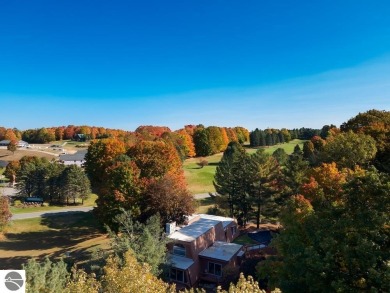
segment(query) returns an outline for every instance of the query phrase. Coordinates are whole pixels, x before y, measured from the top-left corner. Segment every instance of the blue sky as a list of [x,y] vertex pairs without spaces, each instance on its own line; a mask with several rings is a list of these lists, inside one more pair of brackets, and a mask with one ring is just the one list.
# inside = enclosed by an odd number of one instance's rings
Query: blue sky
[[76,1],[2,0],[0,4],[0,125],[22,129],[73,124],[81,124],[133,130],[140,125],[164,125],[176,130],[186,124],[229,126],[241,125],[250,129],[272,127],[319,127],[332,123],[338,125],[360,112],[370,109],[390,110],[390,9],[390,3],[386,1],[268,1],[264,0],[248,1],[168,1]]

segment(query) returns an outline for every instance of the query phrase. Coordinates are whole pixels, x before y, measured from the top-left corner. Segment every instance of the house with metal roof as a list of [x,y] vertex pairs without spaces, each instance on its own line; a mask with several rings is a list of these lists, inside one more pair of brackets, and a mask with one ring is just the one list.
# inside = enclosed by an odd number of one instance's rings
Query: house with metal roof
[[73,154],[64,154],[59,156],[59,161],[63,163],[65,165],[77,165],[81,167],[85,161],[85,157],[87,153],[87,150],[80,150]]
[[168,246],[169,256],[171,261],[170,276],[170,281],[175,283],[178,289],[197,286],[201,283],[206,284],[217,285],[221,282],[225,268],[238,266],[240,263],[240,258],[243,254],[243,246],[232,242],[239,234],[237,224],[233,218],[223,217],[204,214],[189,216],[187,225],[180,227],[176,227],[174,223],[167,224],[166,231],[169,237],[172,241]]

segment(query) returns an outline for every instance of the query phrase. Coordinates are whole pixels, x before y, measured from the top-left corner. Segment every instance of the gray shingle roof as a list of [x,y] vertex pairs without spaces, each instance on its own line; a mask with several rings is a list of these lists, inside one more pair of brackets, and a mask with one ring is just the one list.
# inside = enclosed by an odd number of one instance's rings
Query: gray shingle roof
[[73,154],[60,155],[59,159],[62,161],[84,161],[85,159],[85,155],[87,154],[87,150],[81,150]]

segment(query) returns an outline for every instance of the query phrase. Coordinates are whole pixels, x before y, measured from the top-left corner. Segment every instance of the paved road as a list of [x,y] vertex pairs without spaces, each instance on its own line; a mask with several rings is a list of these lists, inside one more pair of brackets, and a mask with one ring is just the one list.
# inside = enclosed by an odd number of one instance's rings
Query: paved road
[[[51,211],[35,212],[16,214],[12,215],[12,220],[16,220],[34,218],[40,217],[43,215],[48,216],[53,215],[57,215],[62,213],[73,212],[86,212],[90,211],[94,208],[92,207],[77,207],[73,208],[68,208],[53,210]],[[210,197],[210,193],[202,193],[200,194],[195,194],[194,197],[196,199],[202,199]],[[16,191],[12,188],[2,188],[3,192],[3,195],[11,195]]]
[[92,207],[78,207],[74,208],[66,208],[59,210],[47,211],[39,212],[35,212],[18,214],[14,214],[11,219],[12,220],[16,220],[34,218],[41,217],[42,215],[46,216],[50,216],[59,215],[63,213],[76,212],[86,212],[90,211],[94,208]]
[[210,194],[208,193],[199,193],[201,194],[196,194],[192,196],[196,199],[202,199],[210,197]]

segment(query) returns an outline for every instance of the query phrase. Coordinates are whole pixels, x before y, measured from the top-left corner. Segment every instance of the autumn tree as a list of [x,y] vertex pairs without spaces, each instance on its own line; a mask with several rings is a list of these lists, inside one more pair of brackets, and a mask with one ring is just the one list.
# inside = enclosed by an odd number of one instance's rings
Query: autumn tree
[[183,146],[187,157],[193,157],[196,155],[195,150],[195,145],[194,145],[192,137],[186,130],[182,129],[180,130],[178,130],[177,133],[182,137],[183,141]]
[[8,223],[12,216],[12,215],[9,208],[9,202],[8,197],[4,196],[0,193],[0,232],[2,232],[4,228]]
[[14,130],[9,128],[5,130],[4,139],[6,140],[13,141],[17,141],[18,139],[17,135],[16,135]]
[[202,168],[208,165],[208,161],[207,160],[203,158],[199,158],[199,159],[196,164],[201,168]]
[[86,162],[84,166],[87,173],[91,182],[93,189],[97,191],[102,188],[105,183],[106,179],[106,168],[110,166],[113,160],[120,155],[125,154],[125,145],[123,141],[113,138],[103,139],[96,141],[92,141],[88,147],[88,151],[85,157]]
[[146,217],[159,213],[163,224],[175,221],[179,224],[183,223],[185,220],[185,216],[191,215],[195,211],[194,206],[194,200],[192,195],[188,191],[183,181],[172,175],[166,175],[161,178],[152,180],[147,186],[143,196],[144,207],[141,214]]
[[188,151],[186,143],[184,137],[178,133],[174,132],[166,132],[161,135],[161,138],[167,143],[169,143],[173,145],[177,152],[182,162],[187,158],[188,158]]
[[137,165],[141,172],[140,176],[143,178],[160,178],[167,174],[178,175],[183,175],[182,164],[180,158],[173,145],[162,141],[142,141],[132,147],[128,150],[127,154]]
[[233,128],[237,136],[238,141],[240,144],[244,144],[247,141],[249,141],[249,132],[246,128],[238,126]]
[[277,258],[267,260],[265,264],[259,265],[258,269],[260,276],[269,278],[271,286],[279,286],[285,292],[386,292],[390,290],[388,279],[389,245],[389,233],[388,228],[390,203],[389,199],[390,187],[390,177],[373,169],[365,171],[339,170],[333,165],[320,167],[305,188],[305,195],[294,196],[280,219],[284,228],[276,239],[272,242],[279,254]]
[[17,172],[18,172],[20,168],[20,164],[19,161],[15,160],[8,163],[4,172],[4,176],[9,179],[12,184],[16,183],[16,178]]
[[105,179],[104,183],[101,187],[96,201],[97,205],[95,211],[99,219],[110,227],[115,227],[113,220],[115,216],[121,213],[121,208],[130,211],[134,217],[139,217],[141,213],[140,200],[142,191],[146,183],[140,179],[140,171],[135,162],[125,155],[120,155],[106,168]]
[[373,109],[363,113],[360,113],[346,122],[341,127],[343,131],[352,131],[358,133],[363,133],[370,136],[375,139],[377,151],[374,161],[375,166],[380,170],[390,173],[390,111],[381,111]]
[[209,133],[208,134],[209,145],[211,149],[211,153],[214,154],[223,151],[226,147],[220,128],[216,126],[210,126],[205,130]]
[[17,142],[15,140],[11,140],[7,147],[8,152],[9,151],[12,152],[13,155],[17,149]]

